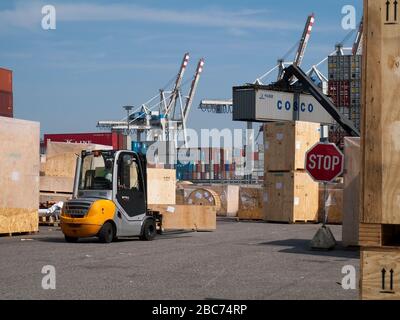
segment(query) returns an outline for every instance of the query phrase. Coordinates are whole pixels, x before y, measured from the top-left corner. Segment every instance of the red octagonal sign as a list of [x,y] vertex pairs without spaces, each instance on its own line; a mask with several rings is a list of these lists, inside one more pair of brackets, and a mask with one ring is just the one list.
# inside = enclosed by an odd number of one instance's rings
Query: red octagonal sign
[[340,175],[341,175],[343,171],[344,161],[344,156],[335,144],[329,143],[317,143],[306,153],[305,164],[306,170],[309,174],[315,181],[322,182],[330,182]]

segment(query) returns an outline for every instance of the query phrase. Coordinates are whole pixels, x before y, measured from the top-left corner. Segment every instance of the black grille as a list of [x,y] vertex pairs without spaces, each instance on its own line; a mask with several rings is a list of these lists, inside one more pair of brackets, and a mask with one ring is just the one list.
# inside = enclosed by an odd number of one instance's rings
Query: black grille
[[70,200],[65,203],[65,204],[63,209],[64,213],[72,217],[82,218],[83,217],[87,214],[90,207],[93,202],[94,201],[84,200]]

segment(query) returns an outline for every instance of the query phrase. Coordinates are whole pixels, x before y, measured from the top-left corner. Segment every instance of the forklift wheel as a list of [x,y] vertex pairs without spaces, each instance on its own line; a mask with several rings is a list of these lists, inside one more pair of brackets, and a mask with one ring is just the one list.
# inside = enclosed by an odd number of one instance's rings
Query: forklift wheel
[[153,219],[149,219],[145,221],[143,227],[142,234],[140,237],[141,240],[150,241],[154,239],[156,235],[156,225],[154,220]]
[[78,238],[74,237],[66,236],[65,234],[65,241],[69,243],[76,243],[78,240]]
[[106,222],[101,229],[98,235],[100,242],[105,243],[111,243],[115,236],[114,228],[112,224],[110,222]]

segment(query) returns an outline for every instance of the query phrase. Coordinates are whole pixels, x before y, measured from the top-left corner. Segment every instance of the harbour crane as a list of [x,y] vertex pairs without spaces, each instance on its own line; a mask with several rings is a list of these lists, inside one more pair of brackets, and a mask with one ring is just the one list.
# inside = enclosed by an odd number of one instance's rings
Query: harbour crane
[[[185,53],[177,75],[174,79],[174,85],[170,91],[165,88],[160,90],[159,94],[153,97],[139,107],[132,111],[129,115],[118,121],[98,121],[97,127],[103,129],[124,132],[128,135],[136,133],[138,141],[173,141],[176,146],[178,141],[178,137],[182,137],[186,145],[186,125],[201,74],[204,68],[205,61],[202,57],[198,63],[194,76],[191,82],[191,86],[187,96],[182,95],[182,89],[187,83],[182,81],[190,58],[189,53]],[[143,133],[145,133],[145,139],[141,138]]]

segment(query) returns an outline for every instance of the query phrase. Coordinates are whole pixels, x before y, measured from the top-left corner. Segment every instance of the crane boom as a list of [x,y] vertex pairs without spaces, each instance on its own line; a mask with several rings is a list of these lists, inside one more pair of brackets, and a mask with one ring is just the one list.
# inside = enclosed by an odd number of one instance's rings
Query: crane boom
[[340,113],[330,99],[321,92],[320,90],[301,68],[295,65],[291,65],[284,69],[284,74],[282,80],[278,81],[275,85],[282,88],[290,86],[290,80],[295,76],[305,89],[313,96],[330,115],[348,134],[355,137],[359,137],[360,133],[351,121]]
[[170,100],[167,107],[166,113],[168,114],[172,107],[173,106],[175,106],[176,101],[178,97],[178,92],[187,66],[190,58],[189,53],[185,53],[177,76]]
[[352,48],[352,53],[353,55],[357,55],[359,52],[361,48],[362,43],[363,29],[363,20],[361,20],[358,31],[355,41]]
[[308,16],[304,31],[303,32],[297,52],[293,64],[297,66],[300,66],[304,57],[305,53],[310,37],[315,20],[315,18],[314,14],[310,14],[312,15]]
[[200,76],[203,70],[204,64],[205,62],[203,58],[199,60],[196,71],[191,86],[188,97],[187,97],[185,106],[183,110],[183,118],[184,122],[186,121],[190,110],[197,87]]

